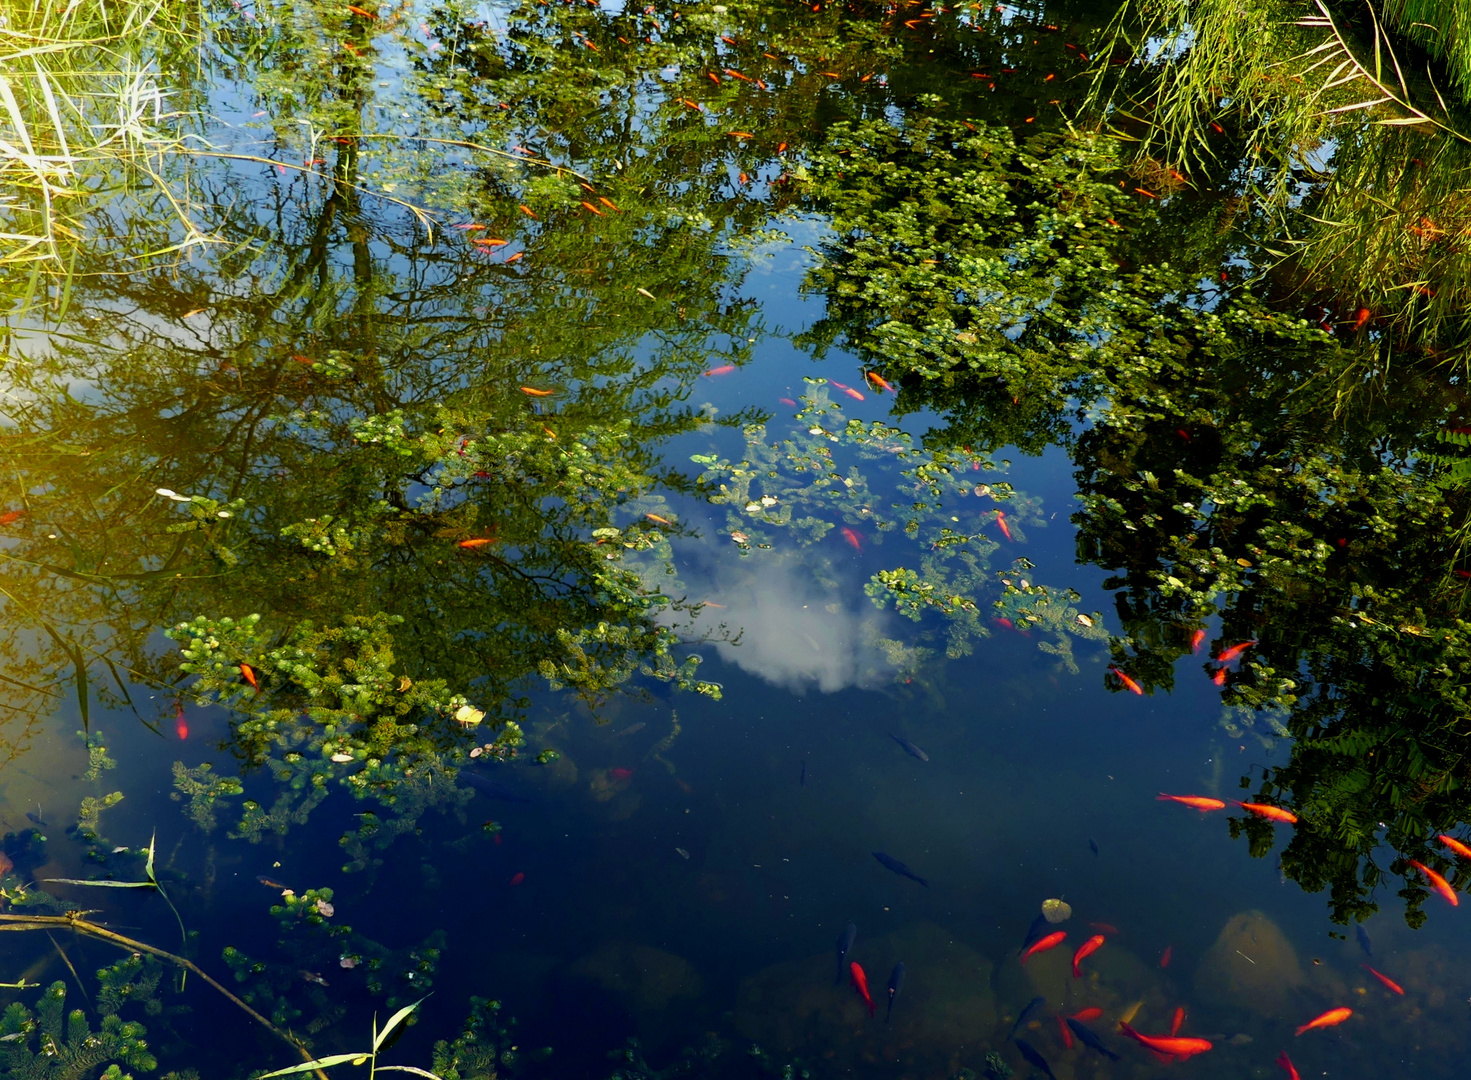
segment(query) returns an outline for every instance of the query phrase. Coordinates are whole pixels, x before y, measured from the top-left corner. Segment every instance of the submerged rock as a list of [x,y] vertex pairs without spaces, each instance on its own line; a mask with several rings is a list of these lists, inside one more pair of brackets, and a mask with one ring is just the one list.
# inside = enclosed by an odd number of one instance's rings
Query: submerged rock
[[703,991],[703,981],[694,966],[679,956],[650,946],[629,942],[611,942],[572,964],[568,971],[570,977],[594,983],[614,996],[631,1013],[637,1015],[660,1011],[677,999],[698,998]]
[[[738,1032],[775,1056],[798,1054],[805,1058],[823,1058],[836,1064],[897,1063],[926,1075],[953,1075],[961,1066],[978,1064],[997,1020],[991,985],[992,963],[937,925],[917,922],[884,937],[859,939],[849,959],[863,965],[878,1013],[872,1018],[850,984],[834,985],[834,957],[831,949],[761,970],[740,983],[734,1019]],[[895,963],[904,962],[908,973],[893,1009],[892,1022],[886,1023],[888,979]]]
[[1201,961],[1195,976],[1197,998],[1204,1003],[1240,1008],[1262,1016],[1281,1014],[1308,981],[1293,947],[1278,926],[1261,911],[1249,911],[1231,917]]

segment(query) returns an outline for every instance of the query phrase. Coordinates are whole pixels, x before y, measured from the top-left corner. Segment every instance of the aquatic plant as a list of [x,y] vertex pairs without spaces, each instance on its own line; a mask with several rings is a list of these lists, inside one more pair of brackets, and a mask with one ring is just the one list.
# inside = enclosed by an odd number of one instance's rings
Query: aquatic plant
[[256,1080],[264,1080],[268,1078],[322,1070],[340,1064],[368,1065],[370,1078],[380,1071],[400,1071],[429,1077],[433,1080],[443,1080],[432,1073],[411,1066],[379,1065],[377,1056],[389,1038],[400,1025],[409,1021],[423,998],[400,1009],[391,1016],[380,1031],[374,1018],[371,1031],[371,1047],[363,1052],[333,1055],[309,1061],[302,1064],[262,1074]]
[[241,796],[244,790],[243,785],[238,778],[226,776],[214,776],[212,763],[206,762],[191,768],[176,760],[173,766],[174,791],[169,794],[173,801],[187,800],[185,812],[198,828],[208,835],[216,828],[220,801]]
[[443,1080],[491,1080],[516,1068],[523,1057],[533,1062],[544,1060],[552,1055],[551,1048],[524,1050],[517,1048],[515,1030],[517,1022],[514,1018],[502,1018],[501,1013],[502,1004],[498,1000],[472,996],[470,1000],[470,1012],[460,1032],[453,1041],[439,1040],[434,1045],[431,1070]]
[[101,1028],[93,1032],[81,1008],[65,1013],[66,985],[58,980],[46,990],[33,1012],[19,1002],[12,1002],[0,1017],[0,1072],[20,1080],[81,1080],[102,1065],[112,1063],[103,1074],[104,1080],[123,1080],[122,1067],[151,1072],[158,1065],[144,1038],[146,1031],[141,1024],[121,1020],[115,1012],[103,1014]]

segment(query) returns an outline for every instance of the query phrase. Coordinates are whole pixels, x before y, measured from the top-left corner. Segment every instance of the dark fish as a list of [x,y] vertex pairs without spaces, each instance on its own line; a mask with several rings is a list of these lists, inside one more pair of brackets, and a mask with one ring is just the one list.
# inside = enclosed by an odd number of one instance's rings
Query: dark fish
[[807,771],[807,763],[804,759],[801,768],[799,783],[801,786],[805,786]]
[[1367,957],[1372,958],[1372,945],[1370,937],[1366,929],[1361,922],[1356,925],[1356,936],[1359,946]]
[[25,816],[29,820],[35,824],[42,827],[49,827],[49,824],[45,822],[39,814],[27,812]]
[[1017,1019],[1008,1033],[1007,1040],[1011,1040],[1035,1011],[1042,1007],[1046,1002],[1045,997],[1039,996],[1031,1000],[1022,1010]]
[[1066,1023],[1082,1044],[1104,1055],[1114,1061],[1120,1060],[1119,1055],[1107,1048],[1096,1033],[1082,1023],[1072,1018],[1067,1018]]
[[925,752],[907,739],[891,733],[890,737],[904,749],[906,753],[922,761],[929,762],[929,757]]
[[491,799],[519,803],[529,803],[533,800],[516,792],[502,782],[467,767],[459,772],[459,777],[466,783]]
[[901,962],[896,964],[892,971],[888,984],[888,1008],[886,1016],[886,1024],[891,1020],[894,1000],[897,994],[902,987],[906,973],[906,965]]
[[1033,921],[1028,930],[1019,952],[1023,952],[1049,932],[1050,924],[1044,914],[1039,914]]
[[261,884],[274,889],[287,890],[288,886],[267,876],[260,875],[255,879]]
[[1088,843],[1090,849],[1095,856],[1097,856],[1101,853],[1095,839],[1089,838]]
[[836,942],[837,956],[837,977],[834,985],[840,985],[848,971],[846,964],[846,959],[856,938],[857,929],[855,923],[849,922]]
[[916,874],[903,863],[882,852],[872,852],[873,856],[886,868],[899,875],[911,879],[928,889],[928,882]]
[[1057,1080],[1045,1059],[1037,1050],[1024,1040],[1016,1039],[1015,1044],[1025,1060],[1033,1067],[1040,1070],[1051,1080]]

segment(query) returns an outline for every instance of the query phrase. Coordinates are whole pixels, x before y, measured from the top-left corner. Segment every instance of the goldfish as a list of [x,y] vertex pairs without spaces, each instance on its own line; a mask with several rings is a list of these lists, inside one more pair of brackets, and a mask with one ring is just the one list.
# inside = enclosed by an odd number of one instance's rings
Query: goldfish
[[1371,311],[1366,307],[1360,307],[1356,313],[1353,325],[1353,328],[1356,332],[1362,330],[1372,317]]
[[464,549],[476,549],[494,543],[494,539],[486,537],[479,537],[477,538],[470,538],[457,542],[457,547]]
[[865,376],[875,389],[891,393],[895,392],[893,386],[887,381],[875,373],[866,371]]
[[866,400],[865,396],[859,391],[850,387],[843,387],[843,392],[855,400],[862,401]]
[[1114,673],[1121,681],[1127,689],[1136,694],[1142,696],[1144,692],[1141,686],[1138,682],[1118,668],[1111,665],[1108,670]]
[[1167,946],[1160,958],[1158,966],[1162,969],[1168,968],[1172,955],[1172,946]]
[[1099,1018],[1103,1015],[1103,1011],[1100,1007],[1095,1006],[1088,1007],[1076,1013],[1071,1015],[1071,1019],[1083,1022],[1091,1021]]
[[259,684],[254,669],[249,665],[245,663],[240,663],[239,669],[243,678],[248,685],[257,693],[259,692]]
[[346,5],[346,10],[362,17],[373,19],[377,18],[376,14],[355,5]]
[[613,210],[616,213],[621,213],[621,210],[609,199],[603,196],[598,196],[598,201],[608,208]]
[[1458,840],[1445,834],[1439,834],[1437,838],[1447,847],[1451,849],[1456,855],[1466,858],[1471,859],[1471,847],[1470,847]]
[[509,884],[512,886],[518,886],[523,883],[526,878],[526,873],[517,871],[511,878]]
[[845,526],[840,529],[840,533],[849,544],[856,550],[861,550],[862,545],[860,534],[851,528]]
[[1183,1006],[1177,1006],[1172,1018],[1171,1029],[1171,1036],[1175,1037],[1182,1026],[1186,1016],[1186,1012]]
[[728,136],[743,139],[747,139],[754,138],[754,134],[749,132],[739,131],[730,131],[726,133]]
[[793,399],[787,397],[783,397],[778,399],[781,404],[793,407],[797,406],[798,402]]
[[1072,959],[1072,970],[1074,978],[1081,978],[1080,962],[1104,945],[1106,938],[1100,934],[1092,937],[1079,946]]
[[1304,1032],[1314,1029],[1335,1026],[1345,1021],[1353,1015],[1353,1009],[1346,1007],[1340,1007],[1328,1011],[1296,1029],[1296,1035],[1301,1036]]
[[556,392],[552,390],[542,390],[527,386],[521,386],[519,389],[524,393],[530,396],[537,397],[542,397],[551,396]]
[[1205,1039],[1141,1035],[1126,1022],[1121,1021],[1118,1028],[1121,1033],[1160,1055],[1183,1060],[1200,1053],[1206,1052],[1212,1049],[1212,1043]]
[[182,741],[187,739],[189,733],[183,706],[181,701],[176,701],[175,705],[176,709],[176,735]]
[[580,205],[592,213],[597,216],[605,216],[602,211],[586,200],[581,200]]
[[998,509],[996,512],[996,522],[1001,532],[1008,541],[1012,541],[1012,534],[1006,522],[1004,511]]
[[1197,653],[1206,636],[1206,631],[1202,629],[1198,629],[1191,635],[1191,649],[1192,653]]
[[856,962],[852,962],[849,967],[851,983],[868,1008],[871,1016],[876,1015],[876,1008],[869,991],[866,976],[861,966]]
[[673,526],[674,522],[657,514],[647,512],[644,516],[649,520],[665,526]]
[[1378,971],[1367,964],[1362,965],[1368,971],[1389,990],[1398,995],[1403,996],[1405,992],[1401,986]]
[[1301,1080],[1301,1076],[1284,1050],[1283,1050],[1275,1060],[1276,1064],[1287,1072],[1290,1080]]
[[1230,663],[1238,658],[1248,649],[1257,644],[1257,640],[1250,640],[1233,646],[1221,652],[1215,659],[1220,663],[1225,664]]
[[257,876],[256,880],[262,884],[273,889],[288,890],[288,887],[282,883],[266,876]]
[[1434,889],[1449,903],[1453,906],[1458,906],[1459,900],[1455,891],[1440,874],[1421,863],[1410,859],[1409,864],[1424,874]]
[[528,207],[521,203],[518,207],[519,210],[532,219],[537,219],[537,215]]
[[1057,1018],[1058,1025],[1064,1045],[1066,1050],[1072,1050],[1074,1046],[1074,1041],[1072,1031],[1068,1026],[1064,1017],[1060,1015]]
[[1295,824],[1299,821],[1296,815],[1284,809],[1267,804],[1249,803],[1231,800],[1238,806],[1257,816],[1290,824]]
[[728,374],[736,370],[735,364],[725,364],[708,370],[703,373],[706,376],[720,376]]
[[0,515],[0,526],[6,526],[12,524],[26,514],[26,510],[12,510]]
[[1019,960],[1023,965],[1032,955],[1052,949],[1060,945],[1066,938],[1068,934],[1064,931],[1057,931],[1038,940],[1023,952]]
[[1182,796],[1160,793],[1157,797],[1157,801],[1172,801],[1185,805],[1202,812],[1224,809],[1226,805],[1224,801],[1214,798],[1195,796]]
[[509,256],[505,261],[506,265],[512,264],[519,261],[524,257],[525,253],[524,251],[519,251]]
[[1224,686],[1227,680],[1228,674],[1226,668],[1219,668],[1211,673],[1211,679],[1214,684],[1219,687]]
[[625,780],[631,778],[634,774],[634,770],[626,767],[616,767],[609,770],[611,776],[618,780]]

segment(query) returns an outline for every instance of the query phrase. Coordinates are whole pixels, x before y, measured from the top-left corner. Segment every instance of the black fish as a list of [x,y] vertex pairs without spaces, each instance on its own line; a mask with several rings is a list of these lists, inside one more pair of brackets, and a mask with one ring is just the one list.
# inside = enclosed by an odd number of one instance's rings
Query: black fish
[[901,962],[896,964],[892,971],[888,984],[888,1008],[886,1016],[886,1024],[891,1020],[894,1000],[897,994],[902,987],[906,972],[906,965]]
[[42,827],[49,827],[49,825],[36,813],[27,812],[25,816],[29,820],[35,824]]
[[1370,937],[1366,929],[1361,922],[1356,925],[1356,935],[1358,943],[1360,947],[1366,956],[1372,959],[1372,945]]
[[492,799],[518,803],[531,803],[533,800],[516,792],[502,782],[467,767],[459,772],[459,776],[464,782]]
[[882,852],[872,852],[873,856],[886,868],[899,875],[911,879],[928,889],[928,882],[916,874],[903,863]]
[[836,942],[837,956],[837,976],[834,985],[840,985],[847,973],[846,959],[856,938],[857,929],[855,923],[849,922]]
[[925,752],[907,739],[891,733],[890,737],[904,749],[906,753],[922,761],[929,762],[929,757]]
[[1039,996],[1031,1000],[1022,1010],[1017,1019],[1008,1033],[1007,1040],[1011,1040],[1034,1012],[1046,1003],[1045,997]]
[[807,763],[804,759],[801,768],[799,783],[801,786],[805,786],[807,771]]
[[1089,837],[1088,844],[1090,849],[1095,856],[1100,854],[1099,848],[1095,840]]
[[1025,1060],[1033,1067],[1042,1071],[1051,1080],[1057,1080],[1046,1061],[1037,1050],[1024,1040],[1016,1039],[1015,1044]]
[[1067,1018],[1066,1022],[1068,1026],[1084,1045],[1104,1055],[1114,1061],[1120,1060],[1119,1055],[1107,1048],[1102,1042],[1098,1035],[1082,1023],[1072,1018]]
[[1034,920],[1030,926],[1019,953],[1023,952],[1047,933],[1050,924],[1044,915],[1039,914]]

